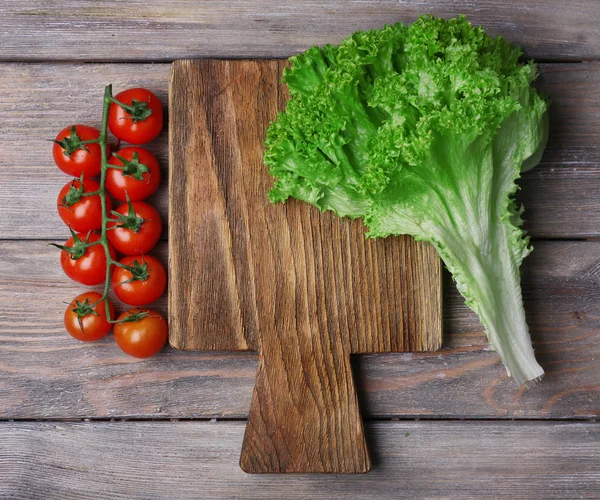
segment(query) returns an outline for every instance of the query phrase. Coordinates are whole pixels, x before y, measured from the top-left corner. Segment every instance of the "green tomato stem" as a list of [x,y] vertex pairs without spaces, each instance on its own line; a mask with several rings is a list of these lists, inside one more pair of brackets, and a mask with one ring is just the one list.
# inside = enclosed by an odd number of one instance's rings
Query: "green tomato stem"
[[97,140],[100,146],[101,152],[101,168],[100,187],[97,194],[100,194],[102,214],[102,220],[101,235],[98,241],[104,248],[106,260],[106,273],[104,291],[101,298],[94,305],[104,301],[105,305],[106,317],[111,323],[109,303],[107,299],[109,290],[111,267],[115,263],[111,257],[108,245],[107,230],[108,218],[106,202],[106,173],[109,167],[106,156],[108,112],[110,104],[112,100],[112,85],[107,85],[105,88],[103,106],[102,123],[99,137]]
[[116,266],[132,272],[134,268],[131,266],[126,265],[116,261],[112,261],[112,263]]
[[110,98],[110,101],[108,102],[113,102],[127,111],[131,113],[133,111],[133,107],[122,102],[112,97],[112,92]]
[[112,324],[118,323],[119,321],[110,319],[110,309],[108,299],[109,288],[111,280],[111,269],[113,265],[133,272],[134,268],[121,263],[113,259],[110,254],[107,235],[108,227],[108,222],[119,222],[121,221],[109,217],[106,204],[106,175],[109,168],[115,168],[123,171],[126,167],[120,167],[108,163],[106,151],[107,145],[107,134],[108,112],[111,103],[115,103],[128,111],[132,110],[133,108],[115,99],[112,95],[112,85],[106,85],[104,93],[102,123],[99,138],[86,142],[97,142],[101,148],[101,168],[100,187],[96,192],[83,194],[87,196],[94,195],[100,195],[101,200],[102,218],[102,223],[100,239],[88,246],[100,244],[104,247],[106,262],[106,273],[104,291],[101,298],[91,306],[92,308],[104,300],[107,321]]

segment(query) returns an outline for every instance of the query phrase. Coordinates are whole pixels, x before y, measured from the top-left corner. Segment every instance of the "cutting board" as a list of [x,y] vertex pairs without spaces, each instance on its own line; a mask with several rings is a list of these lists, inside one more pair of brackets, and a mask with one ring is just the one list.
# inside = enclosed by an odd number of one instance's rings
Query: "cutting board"
[[170,75],[169,106],[170,175],[169,188],[169,308],[170,342],[175,349],[213,351],[259,351],[259,366],[240,461],[243,471],[254,473],[299,472],[363,473],[371,469],[350,362],[350,354],[438,350],[441,343],[441,264],[433,248],[404,236],[366,241],[362,221],[343,220],[296,200],[274,206],[265,197],[273,182],[262,162],[265,128],[285,106],[289,94],[280,82],[286,60],[184,60],[173,62]]

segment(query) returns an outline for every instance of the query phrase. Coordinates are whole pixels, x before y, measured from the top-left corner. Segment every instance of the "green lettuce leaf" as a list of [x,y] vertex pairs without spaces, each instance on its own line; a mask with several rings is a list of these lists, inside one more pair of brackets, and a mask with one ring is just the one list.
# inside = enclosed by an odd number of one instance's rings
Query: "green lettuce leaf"
[[547,101],[530,85],[538,74],[534,63],[520,63],[521,49],[512,47],[500,37],[492,38],[462,18],[447,20],[424,16],[409,26],[398,24],[381,29],[355,33],[337,46],[314,47],[293,58],[283,77],[292,94],[286,108],[268,128],[264,160],[276,182],[268,195],[272,202],[282,202],[291,197],[306,201],[322,210],[332,210],[340,217],[363,218],[370,237],[408,234],[435,246],[470,308],[478,314],[493,347],[519,385],[539,379],[544,373],[534,357],[522,302],[519,267],[532,248],[522,227],[522,210],[513,200],[520,172],[533,167],[540,159],[548,137]]

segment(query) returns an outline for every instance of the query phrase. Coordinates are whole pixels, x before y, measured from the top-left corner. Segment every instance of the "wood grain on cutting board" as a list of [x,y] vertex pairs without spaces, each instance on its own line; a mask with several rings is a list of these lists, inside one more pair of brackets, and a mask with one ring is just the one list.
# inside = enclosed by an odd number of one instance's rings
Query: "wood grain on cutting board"
[[276,60],[237,61],[199,60],[174,62],[171,73],[169,106],[170,120],[170,280],[169,303],[170,341],[175,348],[189,350],[260,350],[259,367],[241,459],[243,469],[250,472],[364,472],[370,468],[350,365],[350,354],[437,350],[441,343],[441,265],[433,248],[407,237],[365,241],[362,222],[342,220],[295,200],[274,207],[265,196],[273,182],[262,162],[265,127],[285,105],[287,93],[280,81],[285,62]]

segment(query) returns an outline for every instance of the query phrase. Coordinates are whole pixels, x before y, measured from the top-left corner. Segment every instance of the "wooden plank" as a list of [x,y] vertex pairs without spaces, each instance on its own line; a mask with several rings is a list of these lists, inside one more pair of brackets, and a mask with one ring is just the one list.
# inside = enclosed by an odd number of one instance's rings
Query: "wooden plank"
[[[49,140],[64,126],[79,122],[98,126],[101,118],[101,99],[104,85],[112,82],[116,91],[131,86],[145,86],[156,92],[165,104],[168,81],[168,65],[158,64],[153,65],[89,64],[80,65],[52,64],[1,64],[0,69],[0,115],[2,119],[2,140],[0,144],[0,239],[55,239],[67,234],[55,210],[55,197],[68,178],[54,166]],[[523,176],[519,199],[525,204],[528,229],[535,238],[567,238],[600,237],[600,203],[596,194],[600,189],[600,147],[597,140],[600,134],[600,64],[542,64],[540,86],[553,100],[551,111],[551,138],[543,163]],[[150,200],[159,210],[165,223],[167,219],[167,132],[147,147],[158,155],[163,171],[163,184]],[[21,218],[27,212],[27,225]]]
[[18,500],[65,498],[94,498],[137,499],[147,498],[214,499],[242,498],[249,499],[322,499],[325,491],[328,499],[419,498],[597,498],[600,485],[600,461],[598,457],[600,426],[592,423],[510,422],[431,422],[384,422],[368,424],[367,430],[376,463],[371,473],[359,476],[337,475],[247,475],[239,469],[237,461],[243,433],[243,422],[173,422],[5,423],[0,424],[0,497]]
[[191,4],[185,1],[133,0],[117,9],[108,1],[90,3],[80,0],[73,0],[57,3],[35,0],[24,3],[17,0],[5,0],[0,5],[0,58],[4,60],[169,61],[181,58],[216,57],[283,57],[306,49],[314,44],[337,43],[355,30],[377,28],[399,21],[412,22],[421,14],[429,13],[448,18],[465,13],[473,24],[482,24],[490,35],[500,34],[513,43],[520,44],[528,57],[559,60],[600,58],[600,37],[596,21],[600,18],[600,7],[595,0],[573,0],[549,4],[542,0],[496,2],[492,0],[481,0],[475,3],[462,0],[439,2],[432,0],[370,0],[347,2],[340,0],[294,2],[258,0],[251,2],[198,1]]
[[260,350],[258,371],[241,458],[242,468],[248,472],[322,472],[355,473],[369,471],[370,465],[350,364],[350,353],[438,350],[441,342],[441,265],[433,247],[406,237],[366,241],[361,221],[343,221],[297,201],[273,206],[265,195],[273,181],[262,163],[265,129],[287,101],[287,90],[280,82],[286,62],[282,60],[202,60],[180,60],[172,64],[169,93],[171,179],[169,192],[170,232],[169,340],[172,346],[184,350]]
[[[479,321],[466,307],[447,274],[444,278],[444,348],[438,353],[365,355],[352,358],[361,411],[365,417],[470,418],[600,418],[600,289],[597,276],[600,268],[600,242],[535,242],[535,252],[524,261],[523,285],[525,305],[537,355],[546,373],[544,380],[528,392],[520,392],[506,374],[496,354],[489,351]],[[215,417],[246,418],[258,364],[256,354],[179,352],[167,348],[160,356],[144,361],[124,356],[110,336],[92,345],[74,341],[64,331],[61,318],[67,303],[85,288],[68,280],[61,272],[57,250],[41,242],[0,241],[0,418],[77,418],[120,417],[165,418]],[[154,254],[166,263],[167,247],[162,243]],[[167,312],[164,298],[156,306],[161,312]]]

